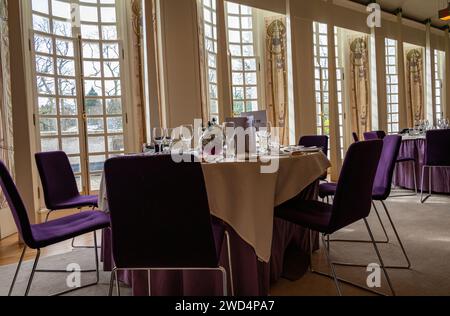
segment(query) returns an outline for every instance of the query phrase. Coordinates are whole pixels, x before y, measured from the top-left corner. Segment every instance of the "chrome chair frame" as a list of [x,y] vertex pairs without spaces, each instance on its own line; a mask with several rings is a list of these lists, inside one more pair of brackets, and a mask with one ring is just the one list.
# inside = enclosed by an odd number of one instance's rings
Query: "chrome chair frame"
[[[433,168],[450,168],[450,166],[432,166],[424,165],[422,169],[421,189],[421,193],[420,200],[423,205],[428,199],[432,197],[432,172]],[[429,170],[429,193],[425,198],[423,197],[424,193],[424,181],[425,171],[427,167]]]
[[[413,171],[415,190],[415,194],[402,194],[390,195],[390,198],[395,198],[413,196],[417,196],[418,194],[418,184],[417,179],[416,162],[413,160],[410,161],[398,162],[395,164],[406,163],[412,163],[413,168],[414,172]],[[394,188],[394,192],[400,192],[395,188]],[[395,170],[394,173],[395,175]]]
[[[99,268],[99,258],[97,248],[97,239],[96,232],[94,232],[94,242],[95,246],[95,250],[96,270],[82,270],[78,272],[83,273],[96,273],[96,281],[83,286],[71,289],[54,294],[48,296],[59,296],[93,286],[98,285],[100,277]],[[37,268],[41,254],[41,249],[37,249],[37,253],[34,261],[32,270],[27,285],[25,296],[28,296],[30,292],[35,273],[71,273],[71,271],[61,270],[41,270],[37,269]],[[26,251],[28,247],[25,246],[18,264],[13,280],[8,293],[8,296],[11,296],[14,289],[15,285]]]
[[[116,290],[117,296],[121,296],[120,289],[118,274],[119,271],[148,271],[148,292],[149,296],[152,296],[151,287],[151,272],[154,271],[218,271],[222,273],[223,283],[223,296],[228,296],[228,281],[227,272],[225,268],[220,266],[216,268],[150,268],[120,268],[114,267],[111,273],[109,296],[113,296],[114,283],[116,286]],[[230,238],[229,233],[225,230],[225,236],[227,245],[227,249],[229,269],[230,278],[231,296],[235,296],[234,290],[233,271],[232,267],[231,248]]]
[[[310,272],[318,275],[333,279],[339,296],[342,296],[342,291],[340,287],[339,282],[350,285],[357,288],[381,296],[387,296],[387,295],[360,285],[345,279],[339,278],[337,276],[335,267],[336,263],[331,260],[330,248],[325,247],[325,252],[327,259],[328,264],[331,270],[331,275],[326,273],[314,270],[312,259],[313,255],[312,230],[310,228],[309,233],[309,239],[310,261]],[[364,219],[365,224],[369,234],[371,241],[376,253],[382,269],[389,286],[392,296],[397,296],[391,282],[387,269],[384,263],[383,259],[376,243],[370,226],[367,220],[368,219]],[[330,235],[322,234],[322,241],[325,245],[325,237],[328,237]]]
[[[405,259],[408,265],[404,266],[400,266],[386,265],[385,268],[388,269],[406,270],[410,270],[412,265],[408,255],[401,239],[394,223],[386,205],[384,201],[380,201],[392,227],[397,240],[400,246]],[[335,264],[341,266],[361,267],[365,267],[368,265],[359,264],[355,263],[341,262],[335,262]],[[366,242],[364,241],[345,241],[348,242]],[[376,207],[374,201],[374,207]]]

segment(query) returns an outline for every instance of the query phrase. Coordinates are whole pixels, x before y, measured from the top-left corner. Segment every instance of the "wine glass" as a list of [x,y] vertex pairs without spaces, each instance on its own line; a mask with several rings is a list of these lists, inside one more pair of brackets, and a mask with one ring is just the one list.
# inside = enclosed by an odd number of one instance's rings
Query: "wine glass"
[[225,122],[222,127],[223,130],[223,134],[225,154],[226,158],[234,158],[236,155],[235,140],[236,130],[236,126],[234,122]]
[[183,143],[184,147],[184,149],[189,150],[190,150],[192,145],[192,141],[194,137],[194,130],[193,126],[188,124],[189,125],[182,125],[180,128],[180,133],[181,139]]
[[172,147],[174,140],[174,129],[172,128],[168,128],[166,129],[165,130],[165,136],[164,141],[166,149],[170,151],[172,148]]
[[269,149],[269,141],[271,137],[272,127],[270,122],[262,122],[264,123],[260,123],[257,133],[257,135],[259,139],[259,144],[261,153],[265,154],[268,153]]
[[153,135],[153,140],[156,146],[156,152],[162,152],[162,145],[164,141],[165,137],[165,132],[164,128],[158,127],[154,128],[153,127],[153,132],[152,137]]

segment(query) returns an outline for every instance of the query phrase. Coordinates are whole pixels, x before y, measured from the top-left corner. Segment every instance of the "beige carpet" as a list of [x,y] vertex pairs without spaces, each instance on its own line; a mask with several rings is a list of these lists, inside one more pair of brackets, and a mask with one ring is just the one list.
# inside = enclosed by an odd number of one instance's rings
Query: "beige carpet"
[[[414,295],[450,295],[450,197],[442,196],[437,196],[428,200],[426,204],[420,204],[417,197],[391,198],[387,204],[412,263],[412,270],[388,270],[390,277],[397,295],[409,296]],[[309,273],[296,282],[281,280],[273,286],[271,294],[275,296],[282,295],[300,296],[313,295],[336,295],[336,289],[332,281],[324,277]],[[377,258],[373,246],[368,244],[331,243],[332,260],[363,263],[377,263]],[[406,264],[391,227],[387,224],[388,220],[380,204],[379,209],[391,240],[390,245],[378,245],[386,265],[402,265]],[[368,274],[365,268],[337,267],[337,276],[365,285]],[[359,223],[339,233],[332,237],[350,239],[356,238],[363,239],[369,239],[364,223]],[[314,254],[314,265],[324,272],[329,272],[325,254],[321,252]],[[377,239],[382,240],[384,236],[379,223],[373,213],[369,221]],[[343,286],[344,295],[369,295],[371,294],[349,286]],[[389,289],[386,281],[383,276],[381,292],[389,294]]]
[[[415,197],[389,199],[388,206],[409,254],[413,266],[411,270],[389,270],[393,285],[398,295],[450,295],[450,271],[449,267],[450,259],[450,197],[434,197],[422,206]],[[301,279],[295,282],[282,279],[273,286],[271,296],[291,296],[336,295],[334,283],[327,278],[308,273]],[[376,256],[371,244],[354,244],[332,243],[332,258],[337,261],[356,261],[362,263],[377,263]],[[92,250],[77,250],[67,254],[42,259],[39,268],[65,268],[69,263],[76,262],[81,264],[82,268],[93,268],[93,257]],[[32,290],[31,295],[49,295],[54,291],[65,290],[65,275],[43,274],[37,274]],[[397,245],[391,227],[386,225],[392,242],[388,245],[380,245],[380,249],[387,264],[405,264],[401,251]],[[358,268],[338,267],[337,271],[339,276],[364,285],[368,274],[364,268]],[[97,286],[77,292],[71,295],[85,295],[100,296],[107,295],[108,290],[109,274],[101,272],[101,283]],[[332,237],[368,239],[368,235],[363,223],[359,223]],[[0,267],[0,295],[6,295],[15,269],[15,265]],[[31,267],[31,262],[26,262],[19,277],[15,295],[23,295]],[[314,255],[315,266],[321,271],[328,272],[324,252],[319,252]],[[379,224],[376,218],[372,215],[370,222],[376,238],[382,239],[383,235]],[[343,286],[344,295],[369,295],[368,293],[352,287]],[[389,293],[386,282],[383,277],[381,292]],[[83,277],[83,283],[93,281],[93,274]],[[132,294],[129,289],[124,289],[122,295]],[[388,223],[387,216],[381,211],[384,222]]]

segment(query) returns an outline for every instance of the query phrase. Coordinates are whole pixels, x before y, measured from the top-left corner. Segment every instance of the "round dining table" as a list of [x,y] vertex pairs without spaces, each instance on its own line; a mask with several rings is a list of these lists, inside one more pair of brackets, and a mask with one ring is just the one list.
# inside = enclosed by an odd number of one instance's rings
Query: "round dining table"
[[[307,271],[309,260],[309,234],[307,230],[294,224],[275,218],[274,208],[293,199],[317,199],[318,187],[318,180],[330,166],[330,162],[322,152],[294,154],[253,161],[226,160],[210,163],[201,163],[204,175],[211,215],[223,223],[230,236],[234,293],[239,296],[268,296],[271,284],[281,278],[298,279]],[[214,296],[222,294],[222,280],[219,274],[212,272],[181,272],[151,271],[151,289],[148,288],[147,272],[137,271],[124,271],[119,274],[120,280],[132,288],[133,295],[138,296],[150,294],[154,296]],[[105,272],[114,269],[111,231],[108,229],[103,232],[102,257]],[[109,212],[107,189],[103,179],[99,196],[99,209]],[[229,272],[227,246],[224,245],[221,256],[221,263]],[[318,246],[318,234],[314,234],[314,245]]]
[[[399,155],[401,157],[411,157],[415,159],[415,170],[412,163],[401,163],[396,166],[396,168],[393,181],[395,186],[411,190],[415,190],[414,173],[416,173],[418,190],[420,192],[422,181],[422,170],[425,163],[426,151],[426,136],[403,136],[402,144]],[[432,192],[439,194],[450,194],[450,168],[432,168]],[[429,181],[428,170],[426,170],[423,181],[424,187],[423,185],[424,192],[429,192]]]

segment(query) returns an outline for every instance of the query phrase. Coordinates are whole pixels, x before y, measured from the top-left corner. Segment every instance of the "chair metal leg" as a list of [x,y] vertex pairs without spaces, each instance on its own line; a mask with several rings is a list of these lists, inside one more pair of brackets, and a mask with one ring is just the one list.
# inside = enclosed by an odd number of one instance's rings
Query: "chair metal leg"
[[110,282],[109,292],[108,296],[110,296],[111,297],[113,293],[114,284],[115,280],[115,268],[114,268],[111,273]]
[[418,189],[417,176],[416,165],[415,161],[412,161],[413,169],[414,172],[413,173],[414,178],[415,192],[416,196],[418,193]]
[[[376,241],[376,243],[383,244],[388,244],[390,243],[390,239],[387,233],[387,231],[384,225],[378,210],[375,203],[373,202],[372,202],[376,215],[380,223],[385,236],[385,240],[380,241]],[[372,243],[372,241],[368,240],[359,240],[339,239],[332,239],[329,241],[333,242],[337,242],[356,243]]]
[[121,296],[120,285],[118,273],[118,271],[116,268],[115,273],[115,280],[116,284],[117,296],[119,297]]
[[373,245],[378,258],[382,269],[388,283],[390,289],[393,296],[396,296],[395,292],[392,285],[389,275],[385,266],[381,255],[372,233],[370,226],[366,218],[364,221],[365,223]]
[[152,295],[152,291],[151,276],[151,269],[149,269],[148,272],[148,292],[150,298]]
[[381,202],[393,229],[400,246],[402,250],[404,256],[407,262],[407,266],[386,266],[386,268],[393,269],[408,269],[408,271],[411,267],[411,263],[404,246],[400,237],[397,230],[393,220],[384,201],[381,201]]
[[225,235],[227,244],[228,258],[229,270],[230,278],[229,276],[230,282],[231,292],[231,296],[235,296],[234,286],[233,273],[232,263],[231,250],[231,244],[229,232],[225,231]]
[[27,249],[27,245],[26,247],[25,245],[21,255],[13,280],[8,293],[8,296],[11,296],[17,279],[24,257]]
[[227,275],[226,270],[222,267],[221,267],[218,269],[222,272],[223,286],[223,296],[226,297],[228,296],[228,292]]
[[[335,285],[339,296],[342,296],[342,291],[341,291],[339,283],[334,265],[332,261],[331,260],[329,252],[327,248],[325,252],[327,259],[327,261],[331,270]],[[323,242],[325,245],[325,241],[323,238]]]
[[52,210],[49,210],[46,216],[45,223],[47,223],[51,214],[56,211]]
[[[422,204],[426,202],[432,195],[432,167],[428,166],[423,166],[422,173],[421,195],[421,202]],[[429,194],[425,197],[423,197],[424,193],[424,188],[425,172],[426,168],[428,168],[429,176]]]
[[37,250],[37,255],[36,255],[32,270],[27,286],[25,294],[25,296],[28,296],[31,288],[32,282],[33,281],[36,270],[36,268],[38,264],[40,257],[40,249]]

